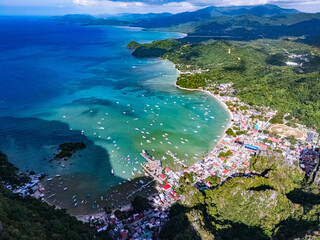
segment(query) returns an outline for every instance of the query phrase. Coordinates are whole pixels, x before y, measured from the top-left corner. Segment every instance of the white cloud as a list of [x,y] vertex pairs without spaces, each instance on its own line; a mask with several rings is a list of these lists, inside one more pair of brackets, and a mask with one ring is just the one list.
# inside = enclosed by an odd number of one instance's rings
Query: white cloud
[[113,14],[126,12],[139,13],[144,13],[153,12],[157,13],[162,12],[167,12],[176,13],[186,11],[193,11],[198,9],[202,7],[211,6],[234,6],[251,5],[274,4],[278,5],[285,8],[297,8],[301,10],[305,10],[309,7],[302,7],[307,5],[310,6],[318,5],[318,7],[313,9],[320,10],[320,0],[249,0],[190,0],[186,1],[180,0],[175,1],[165,0],[139,0],[141,1],[127,0],[115,1],[109,0],[73,0],[73,2],[78,8],[85,12],[92,13],[104,13]]
[[51,14],[55,12],[58,14],[75,13],[101,14],[134,13],[141,13],[156,12],[154,13],[167,12],[176,13],[186,11],[193,11],[208,6],[235,6],[248,5],[273,4],[286,8],[295,8],[302,11],[313,12],[320,11],[320,0],[118,0],[40,0],[0,0],[0,12],[7,14],[16,11],[13,9],[20,9],[21,13],[25,7],[31,13],[33,8],[35,13],[47,14],[47,12]]
[[156,12],[154,13],[167,12],[176,13],[184,11],[191,11],[200,8],[200,6],[193,5],[193,4],[187,1],[179,2],[172,2],[160,4],[149,3],[145,2],[133,1],[121,1],[99,0],[73,0],[73,2],[78,9],[84,12],[94,14],[92,13],[99,14],[106,13],[110,14],[114,14],[127,12],[136,13],[143,13]]

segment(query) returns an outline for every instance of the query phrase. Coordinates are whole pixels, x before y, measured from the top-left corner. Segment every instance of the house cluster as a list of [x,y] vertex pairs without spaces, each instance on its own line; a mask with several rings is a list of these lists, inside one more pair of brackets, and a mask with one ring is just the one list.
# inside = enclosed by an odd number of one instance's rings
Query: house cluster
[[103,223],[97,224],[95,225],[98,232],[102,231],[107,229],[109,233],[114,239],[121,240],[147,240],[158,239],[161,228],[166,221],[168,221],[168,214],[169,208],[165,209],[157,204],[153,204],[151,210],[146,210],[140,213],[133,213],[132,209],[130,208],[123,212],[121,217],[117,218],[114,214],[110,214],[106,216]]
[[[161,185],[158,190],[162,192],[159,198],[154,201],[165,199],[165,203],[169,204],[179,198],[173,189],[179,187],[179,179],[186,173],[193,173],[194,179],[198,188],[203,189],[211,187],[211,183],[205,181],[207,177],[215,175],[219,177],[223,180],[240,172],[249,173],[250,161],[253,155],[258,153],[263,156],[268,154],[268,150],[272,150],[273,154],[283,158],[288,165],[296,164],[301,157],[301,148],[308,149],[307,146],[317,140],[317,133],[310,130],[305,131],[310,133],[306,142],[297,141],[293,143],[286,138],[282,137],[272,137],[267,130],[271,125],[270,120],[276,115],[276,111],[271,110],[269,107],[263,107],[258,110],[241,102],[237,97],[226,96],[233,91],[231,82],[226,84],[214,85],[219,92],[224,94],[216,96],[219,100],[227,105],[232,115],[232,119],[229,128],[233,131],[227,131],[217,143],[213,151],[207,154],[204,159],[180,171],[174,171],[168,168],[161,172],[151,168],[148,169],[161,180]],[[304,163],[299,166],[312,166],[311,161],[309,165]]]
[[30,196],[34,197],[38,199],[43,199],[45,190],[42,186],[40,181],[41,175],[30,175],[29,177],[29,181],[19,186],[13,186],[9,184],[5,184],[4,187],[19,195],[23,197]]
[[314,171],[317,164],[318,164],[319,160],[319,152],[317,148],[317,152],[313,146],[305,146],[305,147],[301,149],[300,154],[300,162],[299,160],[300,166],[306,173],[308,175]]

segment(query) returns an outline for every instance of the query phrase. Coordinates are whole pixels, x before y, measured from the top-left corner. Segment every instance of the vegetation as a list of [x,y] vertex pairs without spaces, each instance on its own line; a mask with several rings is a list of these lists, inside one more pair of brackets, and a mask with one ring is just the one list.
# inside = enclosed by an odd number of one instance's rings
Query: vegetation
[[9,162],[6,155],[0,151],[0,187],[2,182],[12,185],[14,187],[21,185],[23,183],[27,182],[29,179],[29,177],[24,174],[18,174],[18,168],[17,168],[12,164]]
[[[276,153],[268,152],[266,156],[256,156],[251,160],[252,164],[251,169],[261,174],[250,178],[238,177],[229,179],[223,184],[211,190],[208,190],[203,193],[199,192],[186,201],[182,201],[179,205],[175,206],[170,213],[170,220],[163,229],[160,235],[161,239],[169,239],[168,236],[172,239],[188,239],[188,234],[192,234],[193,239],[285,239],[302,238],[310,231],[318,229],[320,212],[319,189],[315,183],[308,184],[303,173],[298,167],[285,165],[282,158],[278,157]],[[183,195],[186,199],[190,196],[189,191]]]
[[42,240],[43,239],[67,239],[71,240],[76,239],[95,239],[93,231],[89,226],[80,222],[75,218],[69,215],[63,210],[55,210],[55,206],[50,206],[40,201],[33,198],[26,198],[24,199],[1,188],[0,191],[0,220],[2,224],[3,230],[0,234],[0,239],[15,239],[19,240],[26,239]]
[[211,183],[213,187],[214,187],[220,184],[221,183],[221,179],[217,176],[215,175],[211,176],[210,176],[205,179],[207,182]]
[[132,200],[131,204],[132,203],[133,210],[135,213],[139,213],[145,211],[143,210],[147,210],[151,208],[150,203],[149,205],[149,200],[146,198],[142,196],[138,195]]
[[194,182],[194,173],[192,172],[189,173],[185,172],[184,175],[185,176],[183,176],[179,179],[179,183],[183,183],[181,184],[185,183],[190,184]]
[[275,124],[281,124],[285,123],[283,121],[284,114],[280,113],[277,113],[274,117],[270,119],[270,123]]
[[59,146],[60,153],[59,153],[54,157],[57,158],[62,159],[64,158],[68,158],[72,156],[72,152],[73,153],[78,150],[84,149],[86,147],[85,143],[81,142],[78,142],[74,143],[64,143]]
[[[208,88],[214,90],[214,84],[234,82],[233,87],[238,91],[236,93],[240,100],[250,105],[263,105],[268,106],[279,111],[279,115],[271,121],[279,123],[282,122],[283,113],[289,113],[303,123],[316,128],[320,128],[320,101],[319,97],[320,91],[320,61],[313,61],[312,67],[306,63],[295,67],[278,64],[269,60],[275,55],[282,55],[287,58],[289,54],[300,53],[304,53],[307,59],[315,59],[319,57],[320,53],[318,48],[295,42],[286,40],[258,40],[250,42],[215,41],[211,40],[197,44],[185,44],[181,41],[170,40],[165,44],[166,39],[146,45],[148,49],[161,45],[166,47],[161,48],[163,51],[162,57],[167,58],[175,63],[177,68],[181,71],[186,73],[180,75],[177,81],[178,86],[195,89],[200,88]],[[140,56],[145,56],[146,52],[143,53],[143,46],[138,48]],[[134,51],[132,55],[137,55]],[[244,110],[244,107],[239,107]]]
[[170,40],[162,40],[156,41],[150,44],[144,44],[139,46],[131,42],[127,47],[136,47],[132,55],[138,57],[160,57],[164,55],[165,53],[173,51],[174,49],[180,45],[180,44],[177,40],[173,39],[168,39]]
[[128,49],[135,49],[139,47],[140,46],[142,45],[134,41],[131,41],[127,46]]
[[[23,198],[3,188],[0,182],[0,239],[17,240],[31,239],[35,240],[52,239],[80,240],[101,239],[111,239],[108,234],[105,233],[95,236],[93,230],[88,225],[81,222],[67,214],[65,210],[59,210],[55,209],[55,206],[51,206],[34,198],[30,197]],[[1,176],[1,181],[12,184],[21,184],[21,177],[17,175],[17,169],[10,163],[8,163],[6,155],[0,152]]]
[[232,151],[228,150],[227,152],[220,152],[218,156],[219,158],[222,157],[227,158],[233,155]]
[[228,128],[225,133],[230,136],[234,136],[235,138],[236,135],[232,129],[230,128]]

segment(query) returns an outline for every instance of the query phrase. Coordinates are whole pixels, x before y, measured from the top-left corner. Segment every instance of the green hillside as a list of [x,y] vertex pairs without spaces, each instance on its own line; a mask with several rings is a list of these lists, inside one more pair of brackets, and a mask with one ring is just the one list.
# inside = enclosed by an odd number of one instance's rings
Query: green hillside
[[296,167],[289,167],[282,163],[282,159],[271,154],[267,157],[258,156],[253,159],[257,168],[253,167],[258,173],[267,172],[264,176],[260,176],[246,178],[242,177],[238,177],[227,180],[224,184],[217,187],[212,190],[207,190],[203,193],[199,192],[195,188],[186,190],[185,200],[171,208],[170,213],[170,221],[164,226],[160,236],[162,240],[191,239],[294,239],[298,238],[302,239],[308,234],[319,229],[320,204],[319,199],[319,191],[318,186],[311,184],[307,184],[304,178],[304,174]]
[[[177,84],[182,87],[191,88],[207,87],[214,90],[213,84],[218,83],[226,83],[233,82],[239,98],[243,101],[251,105],[265,105],[285,113],[289,112],[303,123],[316,128],[320,129],[320,80],[319,72],[320,68],[320,53],[318,48],[292,41],[282,40],[261,40],[245,42],[233,41],[216,41],[212,40],[203,42],[199,44],[185,44],[183,40],[169,40],[157,41],[151,44],[143,45],[137,48],[133,53],[134,56],[142,57],[146,57],[149,53],[154,51],[159,54],[152,54],[152,56],[161,56],[174,62],[176,66],[182,73],[178,79]],[[291,54],[303,55],[305,57],[291,59]],[[299,66],[287,66],[286,62],[296,62]]]

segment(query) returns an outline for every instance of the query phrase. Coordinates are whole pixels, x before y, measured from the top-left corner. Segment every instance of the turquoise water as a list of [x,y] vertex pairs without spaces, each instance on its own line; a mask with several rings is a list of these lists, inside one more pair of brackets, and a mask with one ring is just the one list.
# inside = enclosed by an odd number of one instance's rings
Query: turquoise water
[[[216,100],[202,93],[178,90],[174,85],[178,74],[171,62],[158,59],[139,59],[131,56],[131,50],[126,49],[126,45],[133,40],[142,43],[160,39],[179,38],[182,34],[170,33],[150,32],[135,28],[101,27],[85,27],[59,23],[42,19],[1,18],[0,23],[0,150],[6,153],[12,162],[21,169],[48,173],[50,177],[58,174],[67,178],[76,176],[76,181],[72,182],[73,192],[92,193],[99,193],[122,181],[137,175],[144,160],[139,154],[144,148],[158,159],[163,159],[162,164],[174,168],[178,168],[171,157],[166,154],[167,150],[177,154],[179,158],[189,164],[196,162],[202,155],[211,150],[218,136],[222,134],[229,115]],[[84,150],[77,153],[69,160],[64,162],[52,160],[59,144],[72,141],[85,141],[88,147]]]

